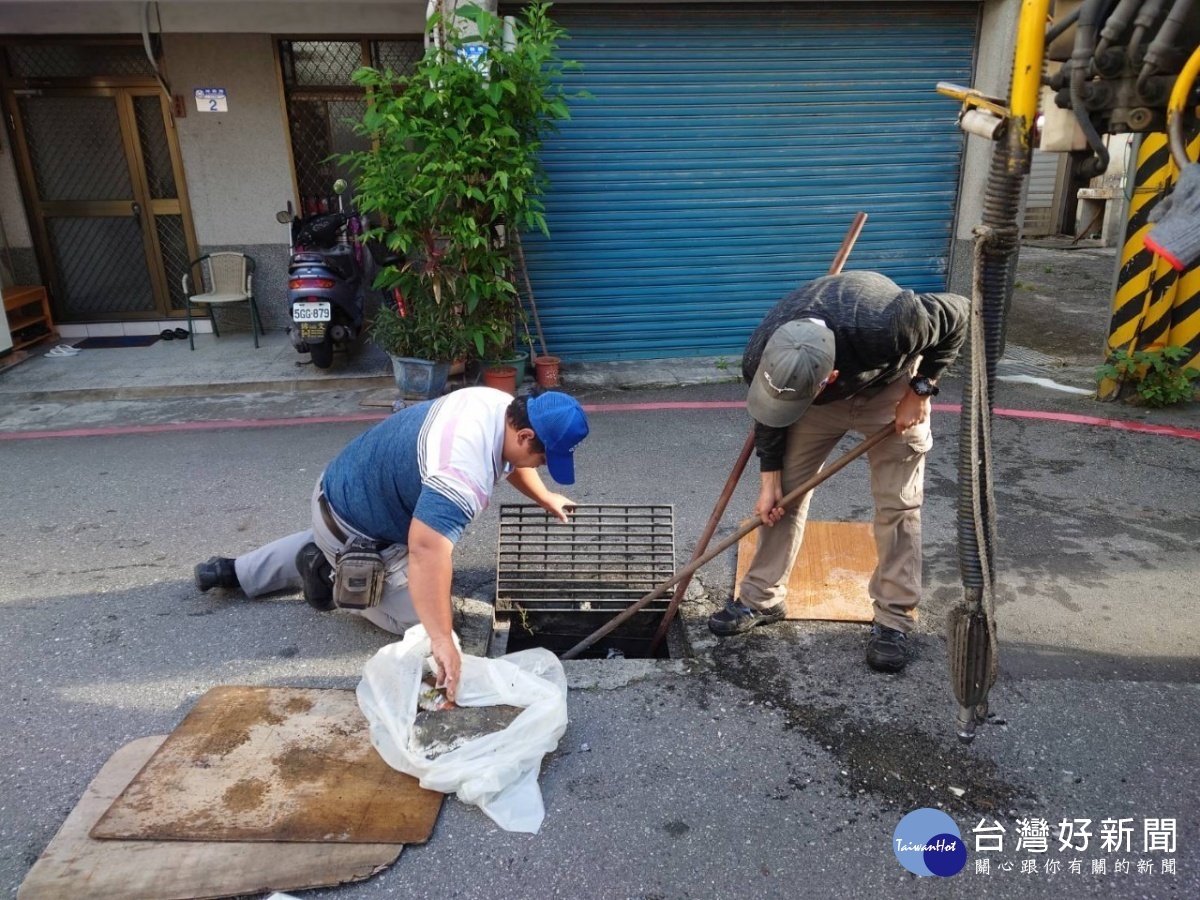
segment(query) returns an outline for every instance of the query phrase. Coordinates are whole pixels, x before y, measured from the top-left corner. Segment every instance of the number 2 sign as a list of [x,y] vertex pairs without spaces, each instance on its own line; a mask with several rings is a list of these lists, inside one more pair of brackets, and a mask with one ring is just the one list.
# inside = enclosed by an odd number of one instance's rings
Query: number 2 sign
[[201,112],[227,112],[228,108],[226,88],[196,88],[194,92],[197,110]]

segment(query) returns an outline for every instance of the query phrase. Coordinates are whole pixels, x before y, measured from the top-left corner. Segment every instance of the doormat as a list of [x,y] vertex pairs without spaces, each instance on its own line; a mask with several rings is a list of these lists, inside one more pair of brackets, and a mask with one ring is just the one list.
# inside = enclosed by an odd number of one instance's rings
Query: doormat
[[148,346],[160,340],[159,335],[125,335],[123,336],[111,336],[89,337],[74,345],[77,349],[105,349]]
[[30,870],[17,893],[18,900],[58,900],[69,897],[97,900],[177,900],[236,896],[271,891],[300,890],[365,880],[396,861],[403,848],[401,844],[340,844],[116,841],[91,839],[87,833],[165,740],[163,736],[140,738],[116,751],[100,770],[45,851]]
[[[877,564],[877,555],[872,525],[865,523],[843,523],[811,521],[807,522],[800,552],[790,574],[786,598],[788,620],[822,620],[856,622],[873,622],[873,605],[867,591],[870,578]],[[758,547],[759,528],[739,540],[735,596],[740,596],[741,583]]]
[[417,780],[388,766],[374,748],[354,691],[230,686],[208,691],[90,832],[97,839],[376,843],[423,843],[430,838],[444,795],[421,788]]

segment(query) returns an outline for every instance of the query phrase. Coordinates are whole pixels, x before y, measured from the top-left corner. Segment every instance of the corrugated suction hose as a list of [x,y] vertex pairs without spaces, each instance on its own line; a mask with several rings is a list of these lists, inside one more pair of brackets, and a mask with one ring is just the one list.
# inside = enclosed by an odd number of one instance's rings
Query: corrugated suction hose
[[1007,302],[1010,296],[1018,246],[1017,214],[1026,165],[1016,139],[995,144],[982,224],[975,232],[973,292],[969,343],[972,374],[963,398],[960,433],[957,522],[959,566],[965,598],[949,612],[947,623],[950,677],[959,708],[959,739],[969,743],[987,713],[987,698],[998,670],[998,653],[994,615],[994,552],[996,531],[991,458],[992,392],[998,360],[1002,351]]

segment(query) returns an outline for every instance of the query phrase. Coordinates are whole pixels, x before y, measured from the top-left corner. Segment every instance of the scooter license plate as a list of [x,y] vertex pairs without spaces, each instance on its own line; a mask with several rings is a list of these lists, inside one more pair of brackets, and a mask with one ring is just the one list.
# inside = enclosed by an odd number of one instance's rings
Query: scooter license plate
[[331,320],[331,306],[329,302],[298,302],[293,304],[292,309],[293,321],[298,322],[327,322]]
[[300,338],[304,340],[321,340],[325,337],[326,326],[322,323],[315,323],[301,322],[299,325]]

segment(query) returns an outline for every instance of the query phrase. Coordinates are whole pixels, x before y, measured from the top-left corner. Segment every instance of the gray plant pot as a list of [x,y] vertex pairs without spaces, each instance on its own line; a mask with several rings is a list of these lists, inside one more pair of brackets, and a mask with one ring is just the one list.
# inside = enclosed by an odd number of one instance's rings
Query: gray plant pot
[[391,356],[396,384],[403,398],[411,400],[423,400],[439,397],[444,392],[451,362],[436,362],[414,358]]

